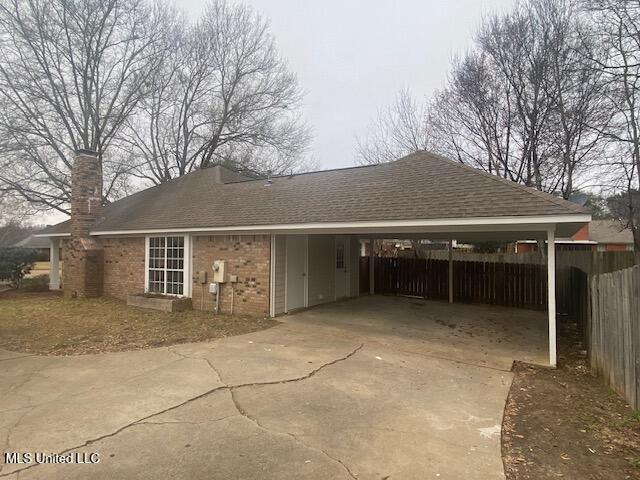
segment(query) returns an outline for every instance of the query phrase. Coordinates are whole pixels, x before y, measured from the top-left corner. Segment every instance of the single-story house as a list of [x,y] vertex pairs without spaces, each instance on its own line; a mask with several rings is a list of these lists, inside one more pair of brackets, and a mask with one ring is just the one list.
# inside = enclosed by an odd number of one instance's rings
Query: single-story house
[[[124,299],[128,294],[145,292],[191,297],[194,308],[212,309],[215,302],[208,285],[214,275],[225,274],[219,291],[220,311],[229,312],[233,301],[236,313],[273,316],[359,294],[358,265],[361,239],[413,238],[516,241],[524,236],[549,240],[553,247],[555,235],[569,237],[590,221],[590,215],[580,206],[488,174],[428,152],[417,152],[387,164],[336,169],[253,180],[219,166],[198,170],[164,184],[143,190],[106,206],[101,205],[101,178],[96,153],[81,149],[73,160],[71,218],[38,234],[51,240],[53,271],[58,261],[57,248],[61,241],[65,264],[63,288],[66,297],[104,295]],[[555,253],[551,247],[548,257],[550,363],[555,365]],[[52,270],[51,288],[59,288],[60,280]]]
[[[569,238],[556,238],[555,242],[556,250],[563,251],[597,251],[599,252],[628,251],[634,252],[634,245],[633,234],[629,228],[623,228],[618,221],[607,219],[593,220],[579,230]],[[534,240],[520,240],[514,244],[514,249],[516,253],[523,253],[534,252],[538,250],[538,243]]]

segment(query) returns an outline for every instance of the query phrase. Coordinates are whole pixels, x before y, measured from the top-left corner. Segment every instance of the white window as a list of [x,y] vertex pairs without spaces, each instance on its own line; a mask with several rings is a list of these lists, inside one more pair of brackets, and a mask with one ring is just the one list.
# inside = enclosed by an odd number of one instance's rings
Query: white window
[[186,243],[187,238],[183,236],[152,236],[147,239],[147,276],[146,292],[153,293],[182,296],[186,294],[185,284],[187,255],[185,254],[186,250]]

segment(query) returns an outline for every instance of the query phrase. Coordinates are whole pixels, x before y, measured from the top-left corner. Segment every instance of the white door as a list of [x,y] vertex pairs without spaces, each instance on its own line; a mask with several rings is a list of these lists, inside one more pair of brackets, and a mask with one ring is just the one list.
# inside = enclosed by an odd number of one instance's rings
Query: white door
[[305,307],[306,277],[306,256],[307,240],[305,235],[290,235],[286,237],[286,299],[287,311],[291,311],[297,309]]
[[349,251],[349,236],[336,236],[335,243],[335,295],[336,299],[344,298],[350,295],[350,269],[349,260],[350,256]]

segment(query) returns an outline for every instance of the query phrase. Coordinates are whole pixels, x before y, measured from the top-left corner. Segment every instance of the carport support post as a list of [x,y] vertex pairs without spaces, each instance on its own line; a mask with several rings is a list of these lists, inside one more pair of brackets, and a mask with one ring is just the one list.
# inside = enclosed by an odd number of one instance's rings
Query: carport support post
[[369,292],[372,296],[375,292],[374,283],[374,267],[375,263],[374,252],[374,239],[370,237],[369,244],[370,245],[369,252]]
[[555,232],[553,227],[547,231],[547,256],[548,278],[548,318],[549,340],[549,361],[551,366],[555,367],[557,363],[556,342],[556,303],[555,270]]
[[60,290],[60,281],[59,258],[60,239],[50,238],[50,263],[49,280],[50,278],[49,287],[50,290]]
[[453,246],[451,238],[448,244],[448,285],[449,303],[453,303]]

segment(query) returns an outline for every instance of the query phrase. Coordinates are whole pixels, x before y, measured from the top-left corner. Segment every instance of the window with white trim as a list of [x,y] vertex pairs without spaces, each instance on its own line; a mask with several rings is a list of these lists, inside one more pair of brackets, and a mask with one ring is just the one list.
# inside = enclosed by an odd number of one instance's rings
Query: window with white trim
[[185,257],[185,237],[181,236],[161,236],[159,237],[149,237],[148,248],[148,279],[147,292],[154,293],[169,295],[184,295]]

